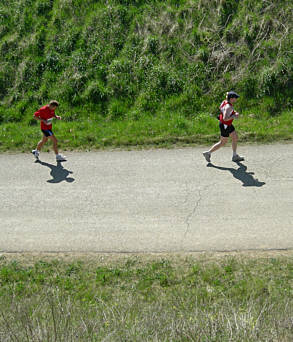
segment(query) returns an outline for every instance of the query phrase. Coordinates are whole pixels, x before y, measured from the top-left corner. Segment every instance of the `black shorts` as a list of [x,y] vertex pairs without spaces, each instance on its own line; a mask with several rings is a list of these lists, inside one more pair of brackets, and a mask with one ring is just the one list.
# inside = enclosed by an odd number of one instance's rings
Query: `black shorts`
[[230,134],[234,131],[235,131],[235,127],[232,125],[230,125],[225,128],[223,123],[220,122],[219,125],[221,133],[221,136],[224,137],[229,137]]
[[54,135],[52,131],[53,130],[44,130],[42,129],[43,134],[47,137],[52,136]]

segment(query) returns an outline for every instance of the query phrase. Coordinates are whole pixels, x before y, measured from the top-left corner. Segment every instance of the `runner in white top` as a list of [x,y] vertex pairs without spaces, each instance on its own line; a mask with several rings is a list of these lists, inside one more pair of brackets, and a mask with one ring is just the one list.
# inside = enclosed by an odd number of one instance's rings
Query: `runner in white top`
[[229,136],[231,137],[232,141],[232,148],[233,152],[232,161],[237,162],[245,160],[236,153],[237,148],[237,144],[238,138],[235,128],[232,123],[234,119],[238,119],[239,113],[234,110],[233,105],[239,97],[239,95],[233,91],[231,91],[226,93],[226,98],[220,105],[219,126],[221,133],[220,141],[211,147],[209,151],[203,152],[203,155],[208,163],[211,161],[211,153],[216,151],[227,143]]

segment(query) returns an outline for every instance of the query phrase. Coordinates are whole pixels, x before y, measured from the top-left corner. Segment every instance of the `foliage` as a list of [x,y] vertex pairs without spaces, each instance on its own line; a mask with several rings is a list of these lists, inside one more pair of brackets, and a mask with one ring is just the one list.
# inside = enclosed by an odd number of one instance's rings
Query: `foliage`
[[218,105],[227,90],[233,89],[241,94],[240,107],[254,112],[263,111],[263,115],[276,116],[282,111],[290,111],[293,106],[293,56],[291,52],[293,41],[293,12],[290,0],[273,1],[243,0],[184,0],[178,1],[144,0],[35,0],[6,0],[0,7],[0,51],[2,58],[0,62],[0,124],[15,122],[27,123],[33,112],[51,99],[57,99],[61,104],[60,109],[65,119],[74,118],[78,110],[80,121],[104,119],[108,122],[120,120],[136,121],[146,116],[179,115],[191,120],[204,112],[216,114]]
[[[74,141],[77,146],[87,148],[87,142],[94,147],[145,144],[170,144],[188,136],[187,142],[206,143],[218,135],[216,120],[212,122],[212,117],[216,117],[219,104],[227,90],[235,89],[241,96],[236,107],[251,123],[238,122],[239,127],[247,129],[240,138],[249,137],[265,142],[267,136],[256,131],[258,126],[264,126],[271,131],[267,138],[272,140],[282,136],[285,140],[292,136],[290,125],[286,128],[288,113],[293,109],[293,56],[291,52],[293,43],[293,12],[290,0],[273,1],[243,0],[183,0],[179,1],[145,0],[7,0],[0,5],[0,127],[0,150],[15,148],[15,141],[24,148],[33,145],[37,135],[31,133],[35,123],[31,116],[39,107],[54,98],[62,104],[57,110],[74,131],[74,121],[81,131]],[[72,149],[70,130],[66,128],[62,131],[68,147]],[[18,125],[22,125],[22,135],[10,136],[10,131],[18,131]],[[280,126],[267,127],[274,116]],[[123,139],[115,137],[123,133]],[[104,136],[99,127],[104,127]]]

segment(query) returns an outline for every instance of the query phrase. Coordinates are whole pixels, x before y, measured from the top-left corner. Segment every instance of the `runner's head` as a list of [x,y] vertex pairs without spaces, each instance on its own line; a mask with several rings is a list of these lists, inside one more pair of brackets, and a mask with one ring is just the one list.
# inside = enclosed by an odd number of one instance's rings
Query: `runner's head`
[[226,97],[228,100],[232,98],[239,98],[240,97],[237,93],[233,91],[230,91],[226,93]]
[[49,107],[51,110],[55,110],[59,105],[59,103],[55,100],[51,100],[49,103]]
[[232,102],[234,102],[240,97],[237,93],[233,91],[230,91],[226,93],[226,100],[230,102],[232,99]]

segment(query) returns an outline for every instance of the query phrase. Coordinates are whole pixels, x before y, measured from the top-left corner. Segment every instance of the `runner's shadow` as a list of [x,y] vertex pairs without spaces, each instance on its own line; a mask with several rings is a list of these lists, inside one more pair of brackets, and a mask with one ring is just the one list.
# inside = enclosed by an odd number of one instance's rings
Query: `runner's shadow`
[[208,163],[207,167],[212,167],[217,169],[226,171],[230,171],[235,178],[239,180],[244,184],[241,185],[247,187],[249,186],[262,187],[265,183],[266,182],[261,182],[254,178],[252,175],[254,175],[254,172],[247,172],[247,166],[243,164],[240,162],[236,162],[239,167],[238,169],[230,168],[223,167],[217,166],[211,163]]
[[65,169],[60,161],[57,161],[57,166],[38,160],[35,162],[38,163],[51,169],[50,174],[52,177],[52,179],[46,181],[49,183],[59,183],[63,181],[72,182],[75,180],[74,178],[70,177],[68,177],[68,175],[73,173],[73,172],[66,169]]

